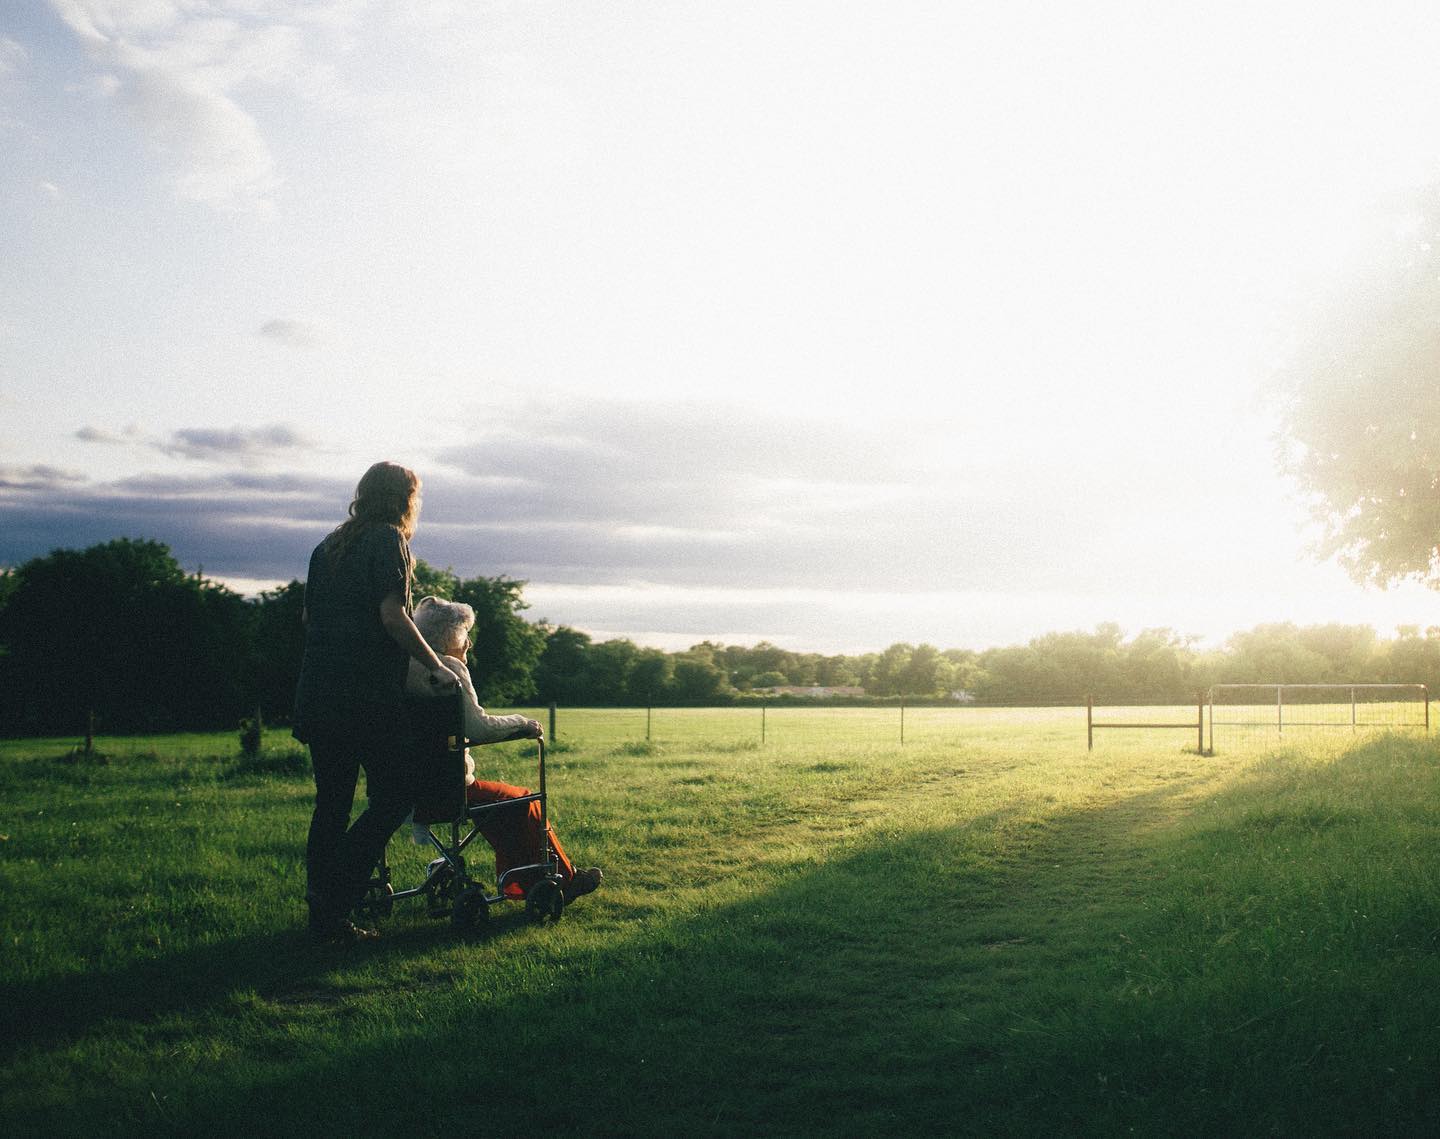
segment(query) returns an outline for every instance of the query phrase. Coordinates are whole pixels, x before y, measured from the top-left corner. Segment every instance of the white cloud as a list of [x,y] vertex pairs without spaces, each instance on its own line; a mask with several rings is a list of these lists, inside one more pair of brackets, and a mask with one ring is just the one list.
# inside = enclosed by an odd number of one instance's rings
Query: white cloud
[[0,36],[0,131],[8,131],[19,126],[19,121],[7,112],[7,106],[22,86],[22,75],[29,63],[29,54],[23,45],[7,37]]
[[342,24],[328,19],[323,5],[313,12],[292,12],[287,5],[271,3],[180,5],[162,0],[50,0],[53,6],[104,72],[96,81],[100,91],[124,102],[154,148],[173,166],[178,195],[226,211],[265,210],[281,181],[272,150],[255,115],[245,108],[243,96],[258,85],[282,87],[315,97],[325,92],[333,80],[327,66],[306,55],[307,26],[328,33]]
[[143,434],[138,426],[132,424],[119,431],[88,425],[84,426],[75,432],[75,437],[83,442],[107,445],[127,445],[142,441]]
[[176,430],[168,440],[157,444],[158,448],[166,453],[186,458],[207,461],[237,461],[249,463],[268,456],[309,446],[299,433],[284,425],[271,425],[266,427],[250,429],[236,427],[228,429],[194,428]]
[[127,92],[131,105],[157,147],[176,161],[180,169],[177,186],[182,197],[223,209],[261,207],[278,184],[272,156],[254,120],[223,92],[209,88],[195,76],[158,67],[133,67]]
[[270,340],[296,347],[313,347],[323,339],[320,329],[314,323],[292,319],[272,319],[264,323],[258,330],[258,335]]
[[105,445],[135,445],[174,457],[210,462],[231,462],[252,467],[268,458],[310,447],[310,441],[291,427],[280,423],[254,428],[182,428],[163,436],[152,435],[133,424],[119,431],[88,425],[75,431],[75,438],[82,442]]
[[8,37],[0,37],[0,82],[20,72],[28,60],[28,54],[23,45]]
[[73,485],[87,482],[85,474],[66,470],[43,464],[37,464],[26,467],[0,466],[0,489],[33,491],[45,490],[62,485]]

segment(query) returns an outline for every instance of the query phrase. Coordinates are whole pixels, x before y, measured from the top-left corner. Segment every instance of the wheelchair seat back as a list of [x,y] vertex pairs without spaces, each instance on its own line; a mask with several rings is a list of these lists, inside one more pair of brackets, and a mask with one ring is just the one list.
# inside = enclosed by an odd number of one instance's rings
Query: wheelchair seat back
[[407,697],[407,714],[412,761],[416,764],[415,795],[415,817],[418,822],[448,822],[463,817],[466,809],[463,716],[459,694],[435,697]]

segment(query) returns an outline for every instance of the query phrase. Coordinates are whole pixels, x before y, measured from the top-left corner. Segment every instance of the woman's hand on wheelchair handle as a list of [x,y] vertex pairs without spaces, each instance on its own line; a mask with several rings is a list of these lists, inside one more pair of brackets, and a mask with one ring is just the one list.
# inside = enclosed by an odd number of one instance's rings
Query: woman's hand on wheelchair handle
[[453,693],[458,689],[459,683],[458,679],[447,667],[430,670],[428,681],[432,689],[438,693]]

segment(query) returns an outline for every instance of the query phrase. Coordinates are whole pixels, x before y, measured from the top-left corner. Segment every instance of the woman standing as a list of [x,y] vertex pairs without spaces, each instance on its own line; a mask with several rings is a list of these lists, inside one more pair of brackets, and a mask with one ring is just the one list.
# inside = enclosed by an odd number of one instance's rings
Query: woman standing
[[[305,647],[295,705],[295,738],[309,745],[316,786],[316,802],[307,840],[307,895],[311,936],[319,941],[348,941],[375,937],[374,931],[356,928],[348,919],[386,843],[413,806],[413,776],[406,750],[403,693],[410,659],[420,663],[436,691],[454,691],[457,682],[417,630],[411,618],[412,561],[409,549],[420,507],[420,481],[412,470],[384,461],[370,467],[359,482],[346,520],[316,547],[310,559],[304,600]],[[368,809],[347,829],[360,767],[365,769]]]

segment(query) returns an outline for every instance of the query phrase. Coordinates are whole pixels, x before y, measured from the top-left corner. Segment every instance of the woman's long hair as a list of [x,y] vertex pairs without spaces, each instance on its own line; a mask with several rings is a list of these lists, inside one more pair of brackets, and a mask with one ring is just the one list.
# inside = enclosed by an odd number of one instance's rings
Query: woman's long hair
[[371,466],[360,479],[348,511],[349,518],[332,532],[325,542],[329,554],[337,560],[342,559],[360,535],[373,526],[387,525],[396,527],[408,542],[413,537],[419,510],[420,479],[413,471],[392,462],[382,461]]

